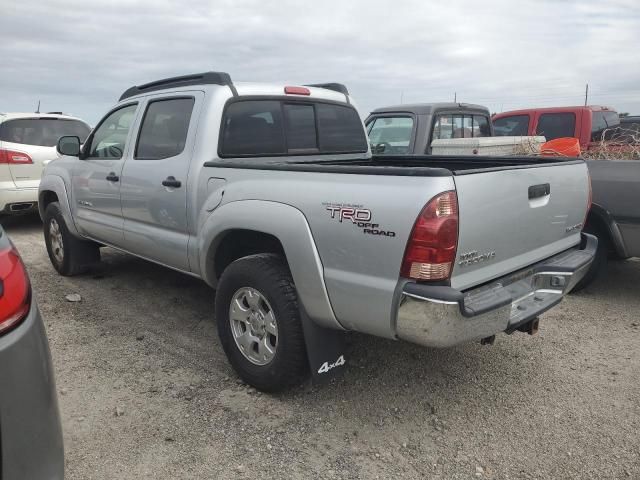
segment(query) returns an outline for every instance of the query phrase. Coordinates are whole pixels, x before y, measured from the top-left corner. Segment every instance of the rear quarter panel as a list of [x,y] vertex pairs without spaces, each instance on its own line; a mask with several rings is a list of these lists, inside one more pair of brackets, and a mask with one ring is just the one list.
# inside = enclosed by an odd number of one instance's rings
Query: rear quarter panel
[[[278,202],[292,206],[301,211],[308,223],[321,260],[327,292],[336,317],[343,327],[392,339],[394,333],[392,313],[396,290],[399,284],[399,272],[407,240],[417,216],[428,200],[440,192],[454,188],[452,177],[399,177],[389,176],[231,169],[230,168],[207,168],[212,179],[226,179],[223,204],[250,199]],[[352,208],[361,212],[360,218],[370,218],[367,223],[377,224],[370,229],[388,234],[371,234],[348,218],[340,218],[339,208]],[[277,222],[282,220],[274,216],[270,221]],[[290,262],[296,262],[296,258],[286,258]]]

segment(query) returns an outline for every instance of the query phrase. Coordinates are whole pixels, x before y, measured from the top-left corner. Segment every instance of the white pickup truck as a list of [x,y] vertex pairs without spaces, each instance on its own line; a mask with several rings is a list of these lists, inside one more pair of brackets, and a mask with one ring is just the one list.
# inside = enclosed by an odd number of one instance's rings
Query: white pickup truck
[[81,147],[78,137],[62,137],[57,148],[63,156],[47,165],[40,187],[39,202],[47,248],[52,264],[61,275],[77,274],[99,259],[99,247],[107,245],[200,278],[217,290],[215,314],[220,339],[231,364],[246,382],[269,392],[297,384],[310,370],[316,378],[328,377],[345,367],[344,331],[351,330],[432,347],[446,347],[473,340],[492,341],[496,332],[536,331],[538,315],[557,304],[590,267],[597,240],[580,232],[589,204],[589,182],[585,162],[573,159],[454,157],[372,157],[364,128],[346,88],[339,84],[296,86],[233,83],[228,74],[212,72],[162,80],[130,88],[98,124]]

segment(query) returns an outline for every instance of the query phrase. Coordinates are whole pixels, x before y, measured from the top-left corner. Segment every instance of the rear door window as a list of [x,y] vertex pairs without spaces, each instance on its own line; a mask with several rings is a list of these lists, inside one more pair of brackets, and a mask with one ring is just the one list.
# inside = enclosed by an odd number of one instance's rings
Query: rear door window
[[220,151],[220,157],[247,156],[293,155],[320,153],[365,153],[368,148],[366,137],[361,121],[356,111],[352,107],[320,102],[294,102],[286,100],[244,100],[230,103],[224,113]]
[[495,136],[527,136],[529,131],[529,115],[514,115],[500,118],[493,121],[494,132]]
[[146,110],[138,138],[135,155],[136,159],[154,160],[167,158],[179,155],[184,150],[191,116],[195,100],[191,98],[174,98],[150,102]]
[[369,125],[369,137],[373,153],[400,154],[404,154],[409,152],[411,140],[413,135],[414,121],[412,117],[402,116],[397,117],[379,117],[374,119]]
[[537,135],[544,135],[547,141],[558,138],[569,137],[574,137],[575,133],[576,117],[574,113],[570,112],[564,112],[560,113],[543,113],[539,118],[536,131]]
[[2,141],[30,145],[52,147],[56,145],[59,138],[63,136],[76,136],[80,138],[80,142],[83,144],[90,132],[89,127],[84,123],[77,120],[53,118],[25,118],[8,120],[0,124],[0,140]]

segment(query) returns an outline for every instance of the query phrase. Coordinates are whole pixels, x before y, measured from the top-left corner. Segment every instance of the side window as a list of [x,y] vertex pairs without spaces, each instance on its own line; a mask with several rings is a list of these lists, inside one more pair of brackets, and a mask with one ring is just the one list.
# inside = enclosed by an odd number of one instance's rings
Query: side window
[[88,158],[107,159],[120,159],[123,154],[128,133],[134,118],[137,104],[133,104],[121,108],[109,114],[100,124],[92,135]]
[[494,130],[495,136],[527,136],[529,131],[529,115],[514,115],[500,118],[493,121]]
[[141,125],[134,157],[135,159],[150,160],[162,159],[177,156],[184,150],[192,112],[195,100],[191,98],[176,98],[149,102]]
[[565,113],[548,113],[542,114],[539,118],[537,128],[537,135],[544,135],[547,141],[558,138],[569,137],[573,137],[575,134],[575,130],[576,118],[574,113],[567,112]]

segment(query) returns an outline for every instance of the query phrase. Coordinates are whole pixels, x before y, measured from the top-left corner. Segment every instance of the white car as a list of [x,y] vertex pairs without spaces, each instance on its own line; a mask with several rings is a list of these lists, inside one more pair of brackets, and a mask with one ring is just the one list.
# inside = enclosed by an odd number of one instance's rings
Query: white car
[[55,148],[59,137],[66,136],[77,136],[83,143],[90,132],[90,127],[80,119],[58,113],[0,113],[0,214],[9,214],[24,213],[37,208],[38,189],[44,165],[59,156]]

